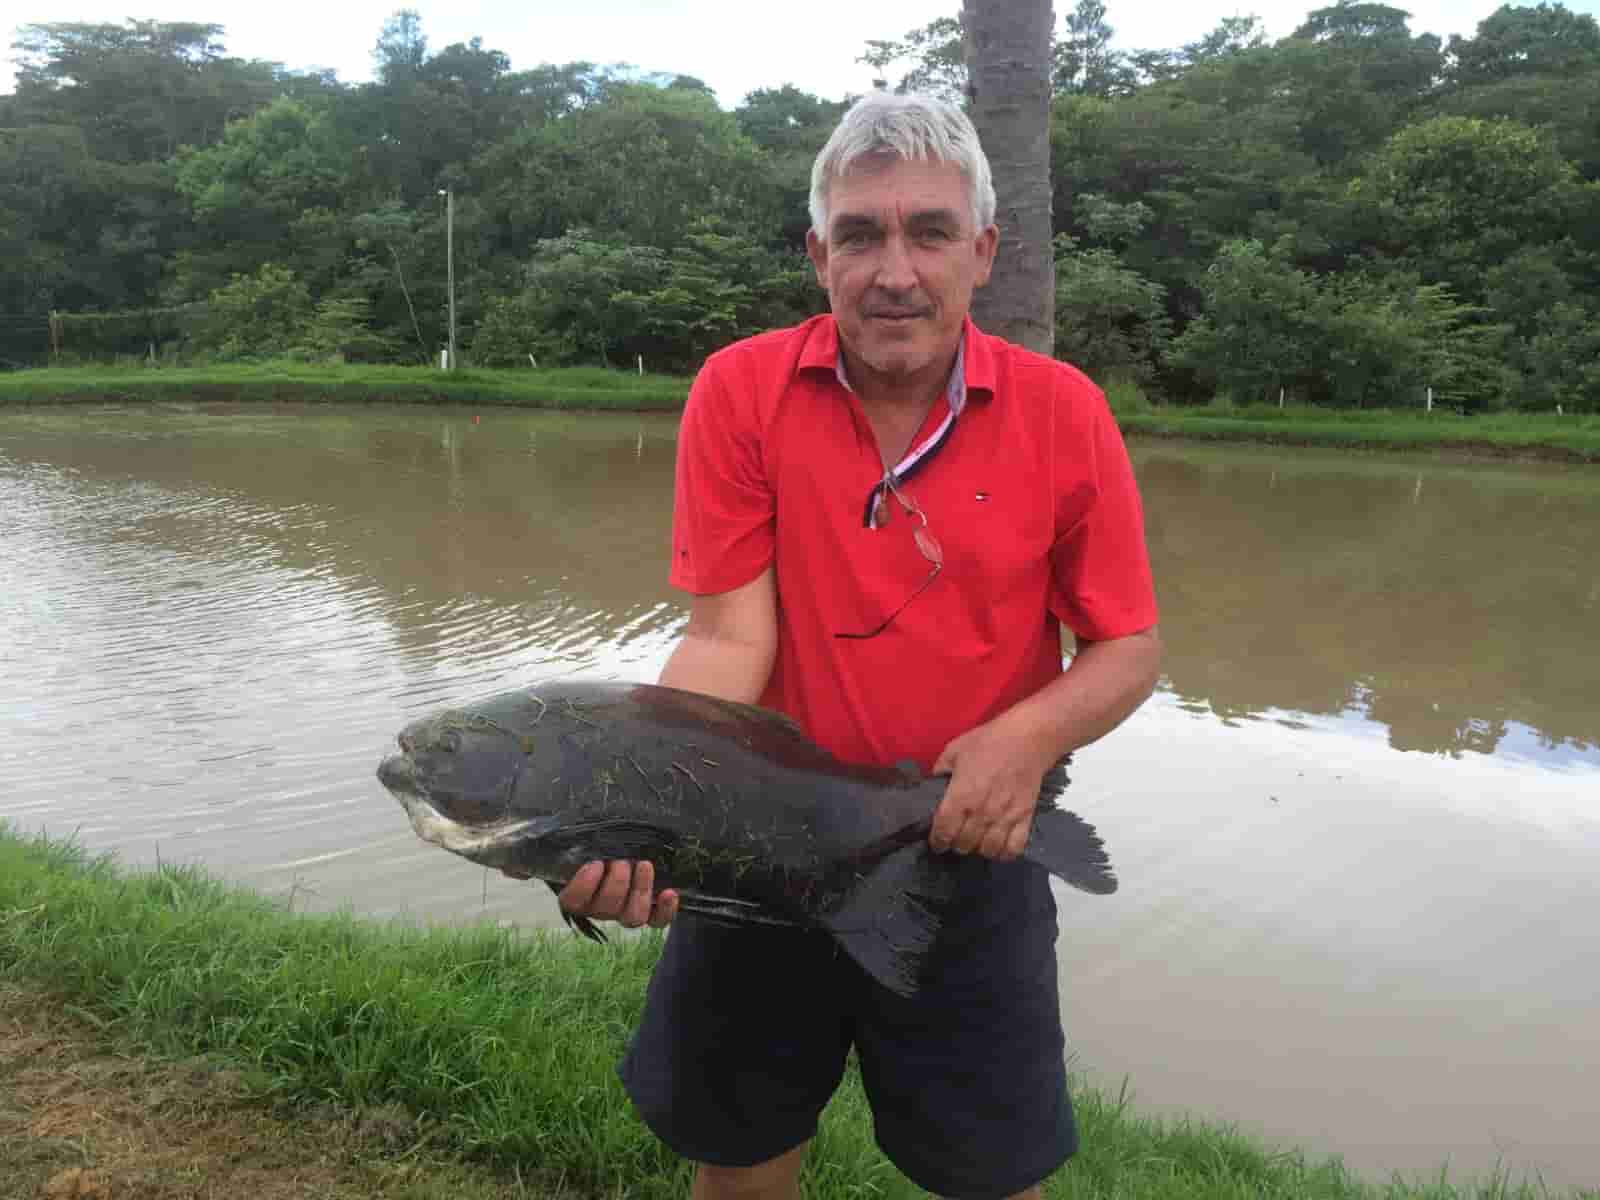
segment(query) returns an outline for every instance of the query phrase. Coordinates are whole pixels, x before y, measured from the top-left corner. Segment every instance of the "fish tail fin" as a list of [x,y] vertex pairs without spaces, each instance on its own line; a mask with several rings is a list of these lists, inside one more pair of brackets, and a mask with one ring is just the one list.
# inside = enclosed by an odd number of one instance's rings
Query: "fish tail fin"
[[1075,814],[1055,807],[1052,799],[1048,809],[1042,797],[1028,841],[1022,853],[1023,859],[1042,867],[1074,887],[1095,894],[1110,894],[1116,891],[1118,884],[1102,841],[1093,826]]
[[894,993],[907,997],[918,990],[929,953],[944,924],[946,907],[954,895],[955,873],[933,858],[925,843],[919,842],[894,851],[870,870],[836,910],[822,921],[843,949],[874,979]]

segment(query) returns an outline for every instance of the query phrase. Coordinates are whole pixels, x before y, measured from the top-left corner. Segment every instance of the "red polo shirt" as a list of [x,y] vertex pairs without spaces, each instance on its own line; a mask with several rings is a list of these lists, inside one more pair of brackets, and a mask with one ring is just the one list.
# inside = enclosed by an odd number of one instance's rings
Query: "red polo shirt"
[[774,563],[780,607],[776,666],[760,702],[790,715],[811,737],[846,761],[888,763],[912,759],[928,770],[947,742],[1049,683],[1062,669],[1060,622],[1089,640],[1108,640],[1142,631],[1157,622],[1139,498],[1124,444],[1100,390],[1074,368],[982,333],[968,320],[959,366],[965,382],[935,403],[912,446],[928,443],[951,413],[951,396],[960,408],[948,433],[905,477],[900,489],[920,506],[943,550],[943,572],[876,637],[853,641],[834,634],[871,630],[918,588],[931,569],[914,542],[915,518],[898,508],[881,529],[863,524],[868,498],[885,473],[875,438],[856,395],[839,380],[837,326],[826,314],[795,327],[746,339],[709,357],[693,385],[679,432],[671,583],[694,594],[717,594],[745,585]]

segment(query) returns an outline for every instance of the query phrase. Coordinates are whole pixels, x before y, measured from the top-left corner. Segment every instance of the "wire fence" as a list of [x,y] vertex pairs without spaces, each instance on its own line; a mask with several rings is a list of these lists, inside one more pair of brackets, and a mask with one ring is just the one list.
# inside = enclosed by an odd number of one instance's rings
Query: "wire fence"
[[175,349],[206,317],[210,305],[202,301],[182,305],[101,312],[69,312],[57,310],[32,314],[0,313],[0,366],[16,367],[71,363],[123,361],[132,358],[158,360]]

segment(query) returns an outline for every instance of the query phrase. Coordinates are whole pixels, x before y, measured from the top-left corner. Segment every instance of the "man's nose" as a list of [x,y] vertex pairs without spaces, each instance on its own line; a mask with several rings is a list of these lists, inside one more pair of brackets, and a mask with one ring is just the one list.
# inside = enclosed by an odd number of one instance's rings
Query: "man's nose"
[[893,234],[884,239],[875,282],[883,289],[893,291],[906,291],[917,285],[916,274],[909,244],[902,235]]

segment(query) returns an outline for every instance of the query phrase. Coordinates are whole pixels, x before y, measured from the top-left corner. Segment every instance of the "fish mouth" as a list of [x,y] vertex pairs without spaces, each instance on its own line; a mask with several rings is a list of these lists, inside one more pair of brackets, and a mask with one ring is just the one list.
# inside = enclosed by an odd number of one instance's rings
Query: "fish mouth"
[[559,814],[520,817],[508,816],[484,825],[465,824],[441,812],[417,785],[414,765],[402,754],[384,760],[378,771],[379,778],[404,808],[414,832],[422,840],[473,860],[493,864],[514,859],[515,852],[527,843],[559,828],[562,820]]
[[408,754],[396,754],[387,757],[380,763],[377,773],[380,781],[384,786],[398,797],[417,794],[415,764]]

